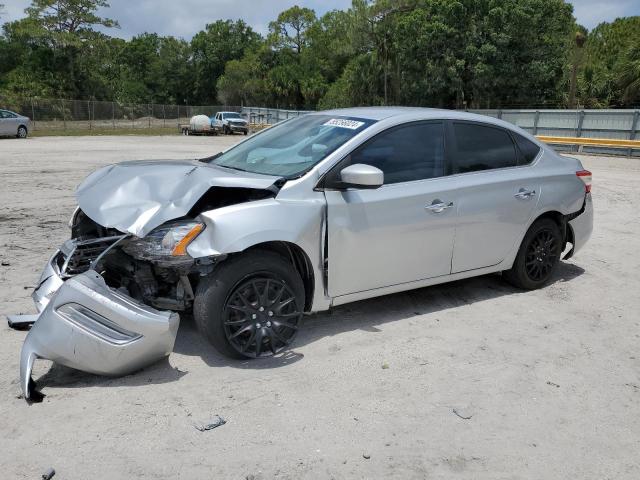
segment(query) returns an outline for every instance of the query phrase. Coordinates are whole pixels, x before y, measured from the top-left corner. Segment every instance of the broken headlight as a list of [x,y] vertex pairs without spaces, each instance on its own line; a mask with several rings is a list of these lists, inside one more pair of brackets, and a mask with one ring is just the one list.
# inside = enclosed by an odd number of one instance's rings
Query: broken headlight
[[204,228],[204,224],[199,222],[190,221],[188,222],[169,222],[155,229],[146,236],[142,238],[134,237],[123,244],[123,250],[128,254],[135,258],[143,260],[154,261],[161,260],[178,263],[191,260],[186,251],[187,247],[200,233]]

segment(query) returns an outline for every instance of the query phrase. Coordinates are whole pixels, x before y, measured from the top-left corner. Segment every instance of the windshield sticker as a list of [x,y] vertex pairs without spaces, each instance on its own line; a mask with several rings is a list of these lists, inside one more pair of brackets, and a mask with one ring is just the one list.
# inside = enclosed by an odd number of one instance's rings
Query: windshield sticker
[[323,126],[331,126],[350,129],[355,130],[359,128],[365,124],[365,122],[358,121],[345,119],[332,119],[323,124]]

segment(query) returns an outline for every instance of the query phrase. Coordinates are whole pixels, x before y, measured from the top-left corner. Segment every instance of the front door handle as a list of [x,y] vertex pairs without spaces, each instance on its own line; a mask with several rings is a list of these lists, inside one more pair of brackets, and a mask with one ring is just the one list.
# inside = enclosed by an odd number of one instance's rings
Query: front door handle
[[436,199],[436,201],[435,199],[431,205],[429,205],[425,206],[425,209],[433,213],[441,213],[450,208],[453,207],[453,202],[449,202],[448,204]]
[[536,195],[536,191],[534,190],[528,190],[524,188],[522,188],[513,196],[516,198],[525,200],[530,198]]

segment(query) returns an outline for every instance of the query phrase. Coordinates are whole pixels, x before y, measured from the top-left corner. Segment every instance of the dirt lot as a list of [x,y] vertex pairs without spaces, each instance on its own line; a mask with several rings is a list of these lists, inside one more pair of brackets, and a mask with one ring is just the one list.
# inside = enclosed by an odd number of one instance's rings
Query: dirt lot
[[[496,275],[361,302],[308,318],[292,352],[268,361],[240,362],[226,360],[206,345],[188,319],[182,323],[174,353],[167,360],[123,379],[104,379],[39,361],[34,372],[47,396],[43,403],[29,406],[19,396],[18,373],[19,353],[25,334],[0,323],[0,477],[37,479],[48,467],[55,467],[59,479],[349,478],[632,479],[640,478],[640,220],[640,161],[619,158],[584,157],[583,162],[594,174],[595,233],[587,247],[569,262],[562,264],[552,286],[523,294],[504,284]],[[131,159],[191,158],[211,154],[240,138],[175,137],[57,137],[0,141],[0,260],[0,315],[34,311],[29,294],[52,250],[68,237],[67,221],[74,206],[73,190],[86,174],[103,164]],[[229,423],[212,431],[198,432],[193,424],[206,422],[218,413]]]

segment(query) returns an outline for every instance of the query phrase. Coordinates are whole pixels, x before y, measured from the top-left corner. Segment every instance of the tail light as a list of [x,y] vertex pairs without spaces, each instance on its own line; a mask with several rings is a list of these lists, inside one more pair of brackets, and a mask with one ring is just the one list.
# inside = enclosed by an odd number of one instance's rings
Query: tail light
[[592,174],[590,171],[586,170],[581,170],[576,172],[576,175],[584,182],[585,186],[586,193],[590,193],[591,191],[592,179]]

